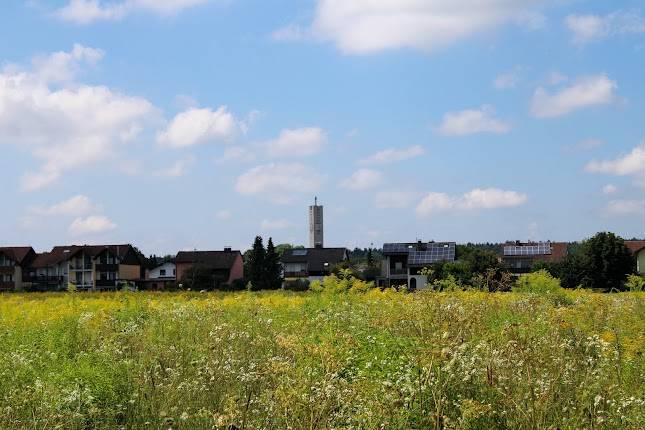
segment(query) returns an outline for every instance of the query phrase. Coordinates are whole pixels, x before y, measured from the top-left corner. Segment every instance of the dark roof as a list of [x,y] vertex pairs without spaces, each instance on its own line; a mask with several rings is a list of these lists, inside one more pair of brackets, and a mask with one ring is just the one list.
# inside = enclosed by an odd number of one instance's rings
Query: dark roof
[[306,248],[304,249],[289,249],[284,252],[281,258],[281,263],[307,263],[308,267],[308,270],[313,272],[326,270],[346,259],[347,255],[347,248]]
[[416,266],[420,267],[443,261],[455,261],[456,246],[456,242],[417,242],[413,243],[387,243],[383,245],[383,255],[388,256],[396,255],[403,256],[408,255],[407,265],[412,267]]
[[232,268],[237,258],[241,256],[241,251],[180,251],[175,258],[175,264],[199,264],[207,266],[214,269],[228,269]]
[[0,247],[0,253],[2,253],[12,260],[18,264],[22,264],[25,259],[33,252],[33,247]]
[[49,252],[38,254],[32,265],[34,267],[46,267],[58,264],[71,258],[79,252],[83,251],[93,258],[108,250],[118,258],[122,259],[128,255],[128,253],[134,249],[131,244],[124,244],[122,245],[82,245],[60,246],[56,246]]
[[629,248],[632,253],[635,254],[639,252],[644,249],[645,249],[645,240],[635,240],[631,241],[624,241],[625,245]]

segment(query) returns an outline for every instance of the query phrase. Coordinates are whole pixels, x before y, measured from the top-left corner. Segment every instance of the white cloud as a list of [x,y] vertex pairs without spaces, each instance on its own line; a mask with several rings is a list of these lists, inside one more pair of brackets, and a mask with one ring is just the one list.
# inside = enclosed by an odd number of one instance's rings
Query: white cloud
[[300,30],[297,26],[291,25],[274,33],[274,38],[298,39],[309,34],[318,39],[332,42],[342,51],[349,54],[368,54],[386,50],[405,48],[426,51],[432,51],[496,28],[513,21],[525,24],[538,22],[538,15],[532,7],[548,2],[544,0],[487,0],[478,5],[473,5],[472,0],[318,0],[314,20],[310,28],[305,31]]
[[191,108],[176,115],[164,131],[157,134],[157,142],[161,145],[176,148],[182,148],[205,143],[221,141],[227,142],[233,138],[240,128],[239,123],[232,114],[228,112],[227,107],[221,106],[215,112],[208,108]]
[[602,192],[605,195],[610,195],[615,194],[618,190],[618,188],[612,184],[608,184],[604,186],[603,185]]
[[467,110],[456,112],[450,112],[444,115],[442,123],[439,128],[440,133],[449,136],[464,136],[473,134],[486,132],[500,134],[507,133],[510,129],[510,125],[496,118],[494,109],[489,106],[483,106],[479,109]]
[[288,220],[284,219],[280,219],[274,220],[265,219],[261,221],[261,229],[266,231],[273,230],[282,230],[290,228],[292,225]]
[[68,4],[62,8],[57,10],[56,13],[61,19],[79,24],[87,24],[101,20],[119,20],[132,13],[140,11],[152,13],[163,16],[175,15],[184,9],[204,4],[211,0],[124,0],[120,1],[86,0],[70,0]]
[[282,130],[277,138],[273,140],[263,143],[269,156],[273,157],[296,156],[294,157],[315,155],[321,151],[327,140],[326,134],[321,128],[315,127],[307,127],[309,128],[287,129]]
[[110,220],[107,217],[99,215],[95,215],[84,218],[76,218],[69,227],[70,234],[78,236],[89,234],[96,234],[114,230],[117,226]]
[[46,216],[81,216],[92,212],[99,211],[101,207],[94,205],[88,197],[83,195],[76,195],[68,199],[60,202],[48,207],[34,207],[29,210],[29,212],[39,215]]
[[566,26],[573,33],[573,42],[579,45],[583,45],[587,43],[604,39],[612,36],[628,34],[636,34],[645,33],[645,19],[638,12],[632,11],[628,12],[622,11],[617,11],[604,16],[596,15],[570,15],[566,17],[565,22]]
[[375,206],[380,209],[399,209],[406,208],[412,205],[415,200],[419,198],[419,193],[413,191],[399,190],[387,190],[378,192],[375,196]]
[[[76,45],[70,53],[57,53],[34,60],[35,67],[27,71],[15,66],[8,66],[0,75],[0,144],[7,143],[22,146],[43,162],[41,170],[29,172],[23,177],[22,186],[24,190],[33,190],[47,186],[58,180],[64,172],[107,162],[115,158],[121,145],[130,141],[137,136],[143,125],[157,113],[155,109],[146,99],[119,94],[103,86],[90,86],[67,81],[75,76],[81,64],[98,60],[102,54],[97,50]],[[52,83],[63,84],[53,90]]]
[[595,173],[602,173],[623,176],[633,175],[639,177],[645,177],[645,141],[635,148],[629,153],[614,160],[602,161],[593,161],[587,164],[585,168],[588,172]]
[[513,191],[508,191],[492,188],[487,189],[475,189],[461,196],[449,196],[448,194],[432,192],[425,196],[417,206],[416,211],[419,216],[429,216],[435,213],[450,211],[464,211],[484,209],[491,209],[513,207],[524,204],[528,199],[526,195]]
[[613,200],[607,204],[606,209],[606,214],[614,216],[621,216],[638,215],[645,214],[645,201],[633,200]]
[[531,111],[533,116],[540,118],[548,118],[562,116],[566,115],[580,109],[609,104],[614,102],[617,98],[615,93],[618,87],[616,82],[603,75],[599,75],[581,78],[571,85],[553,94],[549,94],[544,88],[540,87],[536,90],[533,96]]
[[425,153],[425,149],[421,145],[416,145],[406,148],[397,149],[395,148],[385,149],[359,161],[359,163],[364,165],[375,164],[384,164],[401,161],[417,157],[422,155]]
[[511,70],[505,72],[498,75],[494,81],[494,85],[496,88],[501,90],[515,88],[521,80],[522,67],[517,66]]
[[347,189],[357,191],[366,190],[377,186],[382,180],[382,175],[380,172],[369,169],[359,169],[348,178],[341,181],[340,186]]
[[299,195],[311,193],[319,189],[326,178],[317,172],[309,166],[297,163],[278,164],[272,163],[255,167],[242,174],[237,180],[236,185],[237,192],[244,195],[257,195],[279,204],[288,204],[293,202]]
[[169,168],[159,170],[153,173],[155,176],[166,177],[170,177],[174,178],[184,176],[188,170],[195,162],[195,158],[191,156],[176,161]]
[[46,82],[68,82],[73,80],[81,70],[81,65],[84,64],[94,65],[104,57],[104,51],[97,49],[88,47],[78,44],[74,44],[73,49],[69,52],[60,51],[47,55],[35,56],[32,60],[33,69],[37,71],[39,80]]
[[215,216],[217,220],[223,221],[227,221],[231,219],[232,217],[232,213],[228,210],[219,210],[216,214]]

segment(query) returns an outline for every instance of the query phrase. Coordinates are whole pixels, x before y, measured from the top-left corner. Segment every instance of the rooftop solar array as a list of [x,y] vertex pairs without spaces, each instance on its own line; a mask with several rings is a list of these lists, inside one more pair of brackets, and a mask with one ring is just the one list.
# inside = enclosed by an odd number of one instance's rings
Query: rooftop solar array
[[454,261],[455,257],[455,243],[440,243],[438,244],[428,244],[427,250],[420,250],[412,249],[408,254],[408,266],[415,266],[431,264],[443,261]]
[[390,254],[394,253],[407,254],[410,250],[415,249],[413,245],[405,243],[386,243],[383,247],[383,253],[390,253]]
[[552,250],[550,242],[542,242],[540,243],[520,245],[508,245],[504,246],[504,256],[524,256],[547,255],[552,255]]
[[292,255],[297,256],[306,256],[308,252],[306,249],[295,249],[293,250],[292,251]]

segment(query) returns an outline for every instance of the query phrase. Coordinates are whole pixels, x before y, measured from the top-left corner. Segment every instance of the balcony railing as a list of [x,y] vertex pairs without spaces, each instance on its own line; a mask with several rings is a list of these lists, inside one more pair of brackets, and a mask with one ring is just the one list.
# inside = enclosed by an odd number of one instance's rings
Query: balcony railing
[[408,270],[407,268],[397,269],[392,269],[391,267],[390,271],[390,275],[406,275],[408,274]]
[[293,278],[308,277],[309,275],[310,274],[306,271],[285,271],[284,273],[284,277],[287,278]]
[[81,270],[86,271],[92,270],[92,265],[90,264],[74,264],[70,263],[69,268],[70,270],[79,271]]

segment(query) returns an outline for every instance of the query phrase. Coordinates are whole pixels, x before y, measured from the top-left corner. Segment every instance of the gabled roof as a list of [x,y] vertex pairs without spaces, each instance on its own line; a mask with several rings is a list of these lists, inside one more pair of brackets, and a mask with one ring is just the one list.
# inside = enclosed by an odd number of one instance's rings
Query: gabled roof
[[293,249],[285,250],[281,258],[281,262],[284,264],[289,263],[306,263],[309,271],[322,271],[330,269],[333,266],[343,261],[347,258],[348,253],[346,248],[307,248],[303,249]]
[[13,261],[18,264],[22,264],[29,255],[34,252],[32,247],[0,247],[0,253],[2,253]]
[[49,252],[38,254],[32,265],[34,267],[47,267],[55,265],[68,260],[81,251],[93,258],[108,250],[118,258],[123,259],[128,253],[134,249],[129,243],[122,245],[82,245],[60,246],[56,246]]
[[231,269],[235,263],[236,259],[241,257],[241,251],[180,251],[175,258],[175,264],[197,264],[204,265],[213,269]]
[[629,248],[632,253],[635,254],[639,252],[644,249],[645,249],[645,240],[637,240],[633,241],[624,241],[625,245]]

